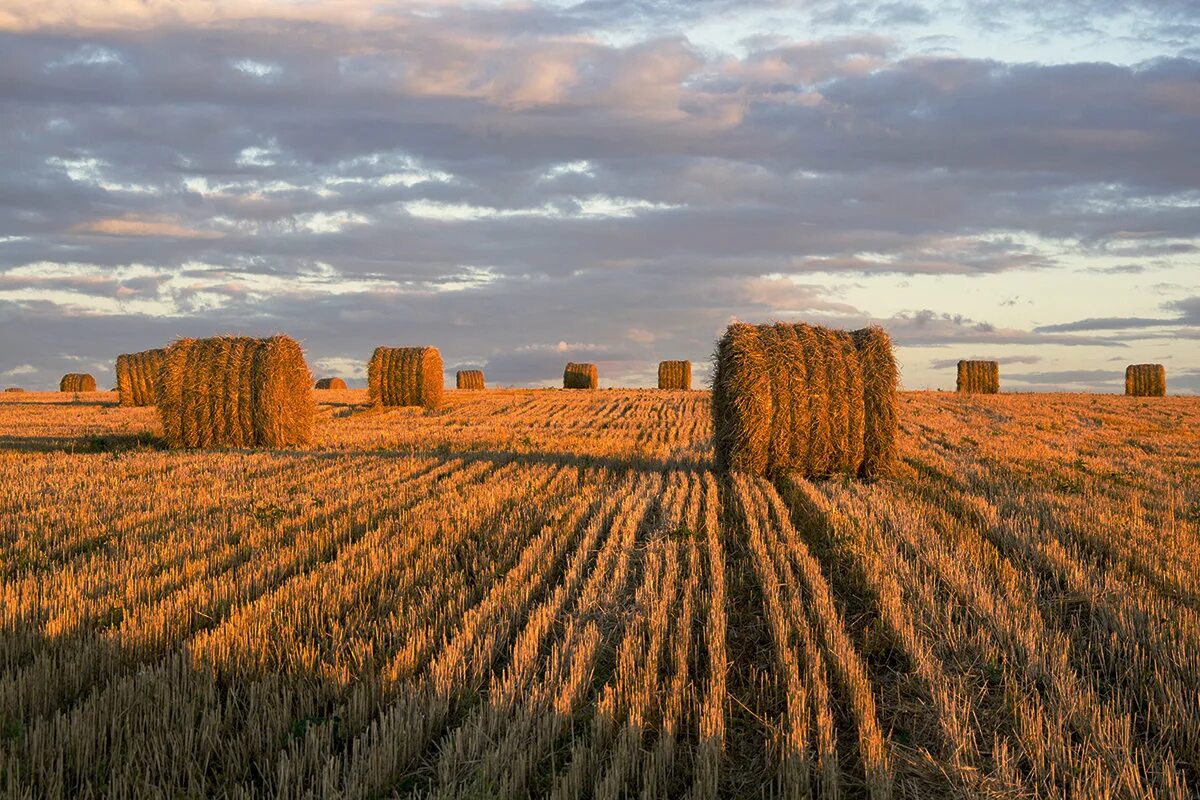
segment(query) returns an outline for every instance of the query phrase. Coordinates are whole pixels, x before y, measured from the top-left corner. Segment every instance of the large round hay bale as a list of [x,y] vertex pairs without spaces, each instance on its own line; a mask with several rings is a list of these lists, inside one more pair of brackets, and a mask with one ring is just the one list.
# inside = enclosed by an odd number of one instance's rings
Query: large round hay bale
[[326,377],[317,380],[314,388],[318,390],[324,390],[339,391],[349,389],[346,383],[341,377]]
[[687,360],[668,360],[659,362],[658,371],[658,388],[666,390],[691,390],[691,362]]
[[999,366],[997,361],[961,360],[957,366],[957,391],[961,393],[980,394],[998,394],[1000,389]]
[[472,369],[470,370],[458,370],[456,373],[456,388],[462,390],[481,390],[485,389],[485,380],[483,370]]
[[119,355],[116,360],[116,368],[117,390],[121,406],[148,406],[156,403],[156,380],[166,351],[162,349],[154,349],[136,353]]
[[752,325],[734,322],[719,341],[714,357],[713,402],[715,456],[718,469],[741,471],[770,476],[793,472],[815,477],[846,473],[872,478],[886,474],[895,461],[897,372],[888,335],[877,328],[851,333],[802,324]]
[[299,344],[289,337],[280,335],[266,338],[224,336],[204,339],[180,339],[167,348],[157,380],[157,401],[167,444],[177,448],[229,447],[283,447],[308,445],[314,437],[315,405],[311,391],[312,379]]
[[368,367],[368,393],[371,404],[382,406],[422,406],[426,408],[435,408],[441,404],[444,383],[443,364],[439,351],[432,347],[416,347],[394,348],[381,346],[375,349]]
[[76,393],[83,392],[93,392],[97,390],[95,378],[91,374],[81,373],[68,373],[61,378],[60,382],[59,391]]
[[1125,393],[1130,396],[1147,397],[1164,397],[1167,391],[1165,366],[1161,364],[1138,364],[1127,366],[1125,381]]
[[583,363],[569,362],[564,369],[563,385],[565,389],[598,389],[598,371],[595,363]]

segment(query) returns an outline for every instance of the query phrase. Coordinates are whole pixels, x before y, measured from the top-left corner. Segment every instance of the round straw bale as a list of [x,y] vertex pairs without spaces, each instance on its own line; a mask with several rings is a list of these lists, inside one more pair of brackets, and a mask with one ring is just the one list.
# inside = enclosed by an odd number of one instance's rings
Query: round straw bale
[[898,392],[899,374],[890,337],[883,328],[875,326],[854,331],[852,335],[858,353],[863,385],[864,410],[863,419],[863,458],[859,473],[862,478],[871,479],[882,477],[891,472],[898,458],[897,432],[898,424]]
[[340,377],[328,377],[317,380],[314,389],[321,390],[332,390],[339,391],[348,389],[346,382]]
[[288,447],[310,444],[314,436],[315,406],[310,388],[313,382],[298,342],[283,335],[260,339],[228,336],[177,340],[166,350],[157,379],[157,401],[167,444],[177,448],[220,447]]
[[564,389],[598,389],[598,373],[596,365],[592,363],[581,363],[571,362],[566,365],[564,372]]
[[4,389],[4,392],[9,393],[24,393],[26,390],[20,387],[8,387]]
[[91,374],[81,373],[68,373],[61,378],[59,389],[60,392],[70,392],[74,393],[85,392],[93,392],[97,390],[95,378]]
[[999,392],[999,364],[995,361],[963,360],[958,362],[957,391],[962,393],[983,394],[995,394]]
[[668,360],[659,362],[658,371],[658,388],[668,390],[691,390],[691,362],[687,360]]
[[156,403],[156,381],[165,353],[164,349],[154,349],[135,353],[119,355],[116,360],[116,368],[117,390],[121,406],[148,406]]
[[439,351],[432,347],[413,347],[395,348],[382,346],[375,349],[368,367],[368,395],[371,403],[380,406],[421,406],[427,408],[437,408],[441,403],[444,383],[443,364]]
[[484,374],[482,370],[473,369],[471,370],[458,370],[456,373],[456,388],[462,390],[481,390],[485,389],[485,385]]
[[1161,364],[1138,364],[1128,366],[1126,371],[1125,382],[1126,395],[1144,397],[1164,397],[1167,391],[1165,366]]

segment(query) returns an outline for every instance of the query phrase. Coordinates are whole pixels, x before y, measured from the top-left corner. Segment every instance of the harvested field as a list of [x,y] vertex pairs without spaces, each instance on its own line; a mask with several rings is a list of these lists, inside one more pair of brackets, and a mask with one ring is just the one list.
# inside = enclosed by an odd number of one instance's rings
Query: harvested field
[[285,451],[165,451],[155,409],[118,406],[116,394],[3,393],[0,406],[0,795],[14,797],[758,797],[1195,797],[1200,780],[1200,520],[1200,397],[900,394],[897,475],[874,483],[714,473],[710,400],[703,392],[506,390],[446,393],[440,412],[370,405],[365,389],[319,392],[313,444]]

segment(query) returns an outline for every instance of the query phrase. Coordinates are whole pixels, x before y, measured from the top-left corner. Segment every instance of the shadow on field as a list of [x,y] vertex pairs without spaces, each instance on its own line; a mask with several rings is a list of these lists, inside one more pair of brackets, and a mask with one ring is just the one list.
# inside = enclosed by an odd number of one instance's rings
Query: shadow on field
[[76,437],[52,436],[35,436],[25,437],[4,435],[0,436],[0,451],[82,454],[158,451],[167,449],[165,441],[149,432],[119,433],[93,434]]

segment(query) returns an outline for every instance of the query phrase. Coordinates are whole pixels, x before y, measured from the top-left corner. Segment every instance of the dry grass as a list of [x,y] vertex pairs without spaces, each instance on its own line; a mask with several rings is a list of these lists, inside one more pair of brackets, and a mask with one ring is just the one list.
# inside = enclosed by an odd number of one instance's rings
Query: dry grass
[[317,380],[314,388],[317,390],[328,391],[346,391],[348,387],[344,379],[337,377],[325,377]]
[[563,385],[565,389],[598,389],[598,373],[596,365],[592,363],[583,363],[569,362],[564,369]]
[[153,349],[136,353],[119,355],[116,360],[117,390],[121,406],[149,406],[156,404],[157,392],[157,377],[165,357],[165,349]]
[[975,361],[959,360],[957,367],[957,391],[961,393],[976,394],[997,394],[1000,390],[999,365],[996,361]]
[[687,391],[691,390],[691,362],[686,360],[661,361],[658,366],[658,388],[665,390],[680,390]]
[[432,347],[417,347],[393,348],[383,346],[376,348],[368,365],[368,392],[372,404],[379,406],[420,406],[428,409],[437,408],[442,402],[444,384],[443,364],[439,351]]
[[460,370],[456,372],[456,388],[462,390],[485,390],[485,385],[484,374],[482,370]]
[[1129,396],[1150,397],[1161,397],[1166,396],[1167,391],[1165,366],[1159,364],[1140,364],[1127,367],[1125,378],[1125,394]]
[[701,392],[505,390],[447,393],[442,414],[371,410],[366,390],[321,393],[312,446],[290,451],[164,451],[152,445],[161,432],[153,409],[116,407],[116,393],[98,393],[85,404],[52,392],[0,397],[0,731],[0,795],[15,797],[549,797],[1194,798],[1200,778],[1200,467],[1194,440],[1200,399],[1017,394],[971,401],[931,392],[897,397],[899,467],[887,481],[809,481],[792,472],[772,480],[713,472],[709,397]]
[[97,387],[95,379],[92,375],[84,373],[68,373],[60,379],[59,392],[66,392],[76,393],[87,392],[93,392],[97,391]]
[[261,339],[227,336],[204,339],[180,339],[167,348],[159,376],[157,403],[166,442],[174,448],[268,447],[277,448],[308,445],[312,440],[315,409],[311,392],[312,379],[299,345],[290,337],[278,336]]

